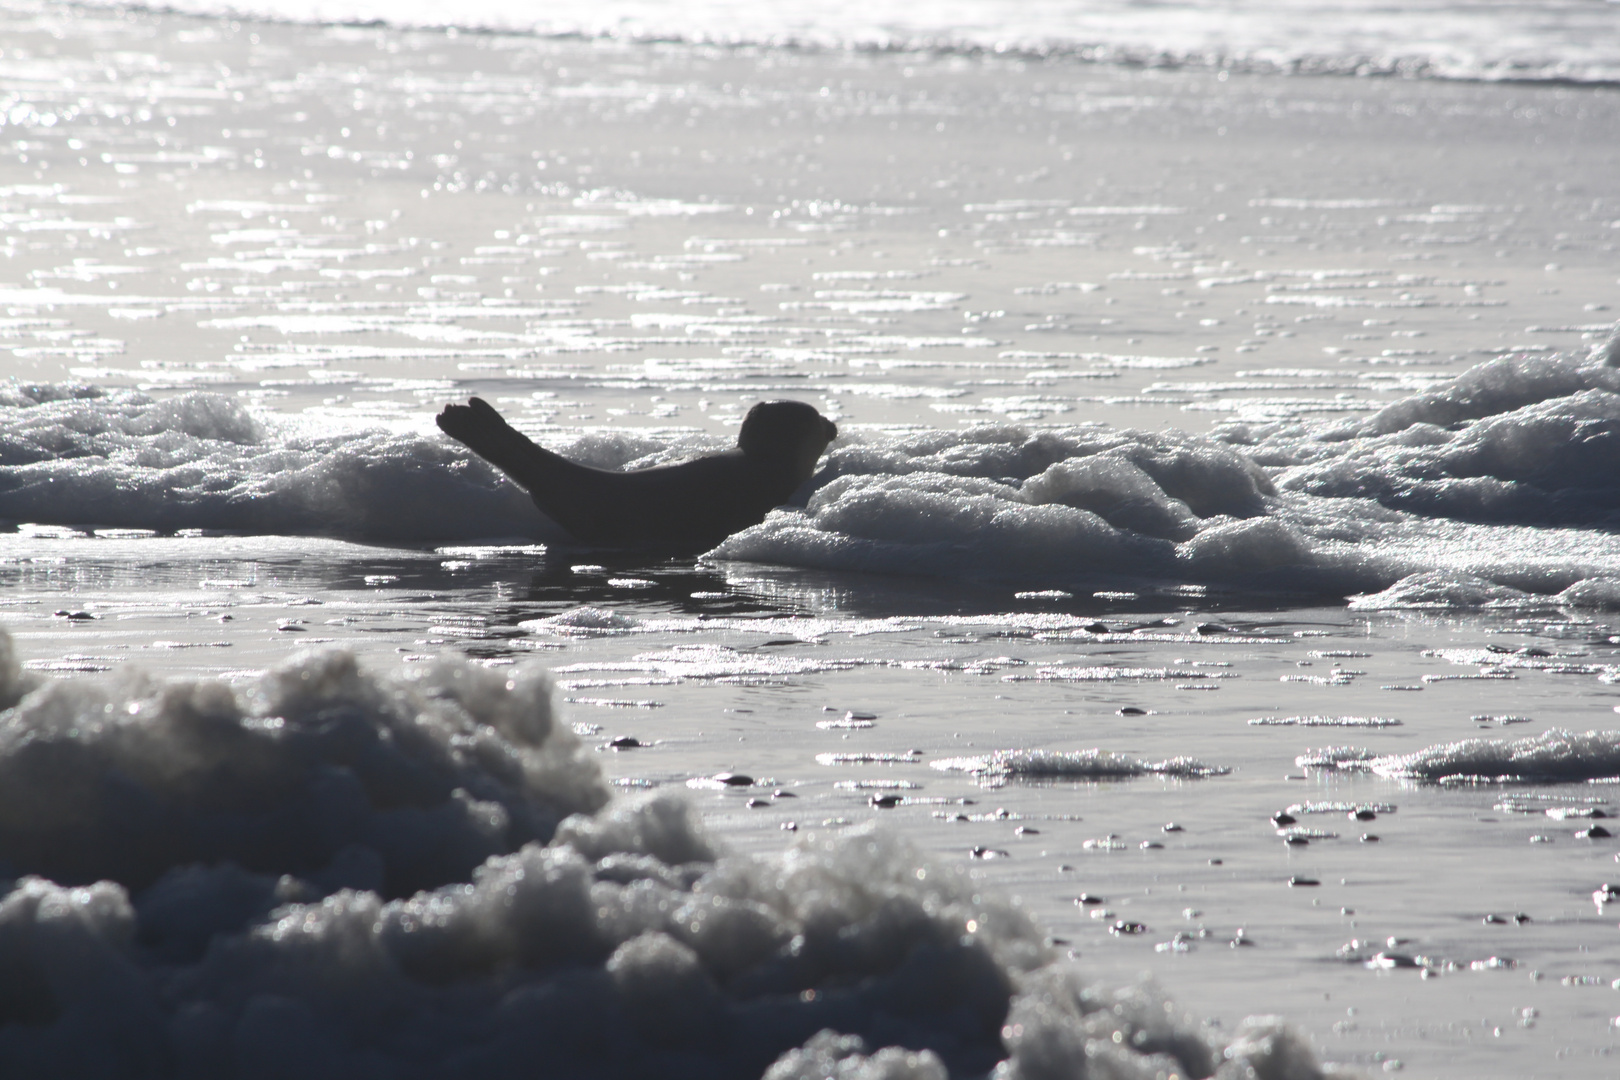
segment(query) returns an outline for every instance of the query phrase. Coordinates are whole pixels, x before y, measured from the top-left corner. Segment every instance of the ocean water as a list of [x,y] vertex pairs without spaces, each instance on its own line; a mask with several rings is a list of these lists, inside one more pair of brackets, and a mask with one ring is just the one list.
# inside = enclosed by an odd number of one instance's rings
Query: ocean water
[[164,8],[206,15],[338,23],[365,23],[655,41],[918,51],[938,50],[985,51],[1150,66],[1198,65],[1247,70],[1474,79],[1611,83],[1620,78],[1620,47],[1614,43],[1614,0],[1417,0],[1399,5],[1362,0],[1064,0],[958,0],[928,4],[824,0],[766,3],[707,0],[679,5],[633,0],[585,4],[562,0],[539,9],[507,0],[474,0],[450,13],[438,5],[367,0],[252,0],[242,3],[186,0]]
[[[700,1077],[1599,1077],[1613,1074],[1620,765],[1620,399],[1615,3],[738,5],[438,8],[200,4],[154,9],[0,0],[0,969],[0,1074],[77,1076]],[[807,400],[841,432],[794,502],[697,559],[658,561],[576,548],[497,472],[436,431],[434,413],[476,394],[541,443],[602,468],[644,468],[726,448],[755,400]]]

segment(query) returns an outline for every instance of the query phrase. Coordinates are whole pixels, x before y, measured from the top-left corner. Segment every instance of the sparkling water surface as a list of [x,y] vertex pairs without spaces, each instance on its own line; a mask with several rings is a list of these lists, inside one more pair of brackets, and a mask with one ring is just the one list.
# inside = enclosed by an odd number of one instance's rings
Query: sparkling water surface
[[[1269,75],[1191,65],[1151,69],[928,50],[815,50],[654,42],[289,24],[7,3],[0,197],[0,518],[0,615],[26,671],[66,681],[116,679],[130,668],[247,686],[303,648],[347,648],[378,673],[421,668],[448,651],[499,671],[535,661],[552,670],[559,713],[620,795],[681,791],[725,846],[763,855],[810,831],[876,820],[1020,904],[1088,977],[1116,987],[1149,972],[1180,1005],[1231,1030],[1249,1013],[1283,1013],[1329,1061],[1416,1076],[1607,1076],[1615,1005],[1614,841],[1600,834],[1620,768],[1614,689],[1620,568],[1608,444],[1620,415],[1612,379],[1617,98],[1605,87]],[[477,393],[537,440],[606,467],[652,464],[726,446],[750,402],[784,396],[814,403],[841,427],[816,493],[704,559],[665,563],[566,549],[523,497],[433,429],[437,409]],[[1612,4],[1547,6],[1565,27],[1614,13]],[[1485,6],[1449,5],[1413,16],[1476,20]],[[1207,469],[1177,487],[1171,458]]]

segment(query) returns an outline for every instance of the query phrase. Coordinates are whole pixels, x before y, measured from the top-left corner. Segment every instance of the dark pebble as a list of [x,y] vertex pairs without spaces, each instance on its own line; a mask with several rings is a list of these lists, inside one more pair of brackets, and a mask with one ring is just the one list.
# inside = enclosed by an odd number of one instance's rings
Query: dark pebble
[[1144,924],[1121,920],[1114,923],[1109,929],[1110,933],[1118,935],[1138,935],[1146,932],[1147,928]]
[[1176,823],[1172,822],[1166,824],[1161,827],[1162,831],[1167,833],[1180,832],[1184,831],[1182,826]]
[[1533,921],[1531,917],[1527,914],[1521,912],[1515,914],[1513,917],[1513,921],[1517,924],[1522,925]]
[[745,774],[739,774],[726,772],[713,775],[712,779],[727,786],[740,787],[752,786],[755,779]]
[[1147,714],[1147,710],[1134,706],[1126,706],[1118,709],[1118,715],[1127,716],[1142,716]]
[[76,621],[96,620],[98,617],[87,611],[69,611],[64,609],[53,612],[56,617],[61,617]]
[[1271,821],[1274,825],[1281,827],[1295,824],[1297,820],[1294,816],[1285,812],[1278,812],[1271,817]]
[[1593,839],[1600,839],[1609,838],[1613,835],[1602,826],[1595,825],[1585,829],[1575,832],[1576,838]]
[[1208,859],[1208,865],[1215,866],[1219,866],[1223,865],[1223,859],[1217,858]]
[[1010,857],[1010,853],[1002,850],[993,849],[980,846],[970,849],[970,856],[977,859],[987,859],[1006,858]]
[[1107,625],[1099,621],[1085,625],[1082,629],[1093,634],[1107,634],[1112,632]]
[[770,806],[770,800],[758,798],[751,798],[746,805],[750,808],[760,808]]
[[1490,914],[1483,918],[1484,925],[1507,925],[1508,919],[1502,916],[1494,914]]
[[795,798],[799,797],[795,793],[777,788],[772,794],[773,799]]
[[1039,835],[1039,829],[1026,826],[1020,826],[1015,829],[1015,835]]
[[1287,884],[1291,887],[1313,887],[1321,885],[1319,880],[1305,877],[1296,877],[1289,878]]
[[633,736],[620,736],[611,740],[608,745],[612,748],[616,750],[639,748],[645,745],[639,739]]
[[1358,809],[1349,815],[1351,819],[1361,821],[1368,821],[1375,820],[1377,816],[1376,812],[1368,809]]
[[1375,834],[1365,833],[1360,836],[1360,841],[1366,843],[1373,843],[1380,842],[1380,837]]
[[1307,837],[1297,835],[1285,837],[1285,843],[1292,846],[1308,846],[1310,841]]
[[902,797],[894,794],[874,794],[869,800],[871,805],[877,808],[884,809],[891,809],[898,805],[902,802]]
[[1228,633],[1232,632],[1232,628],[1220,624],[1212,623],[1206,623],[1198,625],[1195,629],[1198,634],[1213,634]]
[[1075,904],[1083,906],[1096,906],[1106,903],[1104,898],[1095,894],[1083,893],[1074,899]]

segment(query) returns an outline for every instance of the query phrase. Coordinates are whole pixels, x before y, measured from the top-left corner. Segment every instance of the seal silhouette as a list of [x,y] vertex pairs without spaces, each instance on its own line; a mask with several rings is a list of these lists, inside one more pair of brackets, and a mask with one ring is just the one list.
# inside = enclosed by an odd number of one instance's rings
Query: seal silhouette
[[838,430],[811,405],[794,401],[761,402],[752,407],[742,423],[737,449],[681,463],[626,472],[599,469],[573,462],[543,448],[510,426],[491,405],[475,396],[467,405],[449,405],[435,418],[439,428],[503,472],[528,492],[538,508],[584,546],[690,556],[710,549],[735,532],[761,522],[771,509],[782,504],[813,474],[816,463]]

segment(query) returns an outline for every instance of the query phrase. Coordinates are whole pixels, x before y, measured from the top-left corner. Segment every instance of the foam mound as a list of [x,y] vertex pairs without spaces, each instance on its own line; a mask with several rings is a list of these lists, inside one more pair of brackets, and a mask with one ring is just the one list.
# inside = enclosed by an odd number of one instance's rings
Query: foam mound
[[[1015,903],[996,898],[967,868],[934,865],[900,838],[874,828],[805,836],[775,855],[728,855],[680,799],[665,795],[605,805],[600,776],[566,729],[552,723],[539,673],[500,676],[456,659],[394,675],[367,674],[341,651],[296,657],[245,693],[209,682],[157,682],[127,670],[98,681],[42,682],[21,676],[1,634],[0,689],[13,704],[0,715],[1,856],[20,877],[0,885],[0,1075],[117,1078],[373,1077],[377,1078],[632,1077],[911,1080],[1169,1076],[1314,1080],[1325,1075],[1300,1037],[1273,1019],[1250,1020],[1233,1036],[1195,1022],[1149,991],[1087,988]],[[292,833],[267,845],[264,824],[290,822]],[[32,768],[48,768],[53,783],[28,783]],[[445,879],[407,894],[402,883]]]
[[[1509,608],[1548,603],[1548,597],[1540,597],[1469,574],[1440,571],[1430,571],[1408,575],[1379,592],[1349,597],[1349,607],[1355,610],[1409,610]],[[1585,596],[1582,582],[1569,588]]]
[[1588,532],[1554,550],[1531,540],[1547,524],[1605,528],[1620,516],[1620,373],[1611,348],[1587,357],[1512,357],[1485,362],[1432,391],[1400,400],[1362,421],[1226,425],[1213,436],[1098,429],[1031,431],[1010,424],[839,446],[804,511],[781,511],[721,544],[714,557],[862,571],[1005,579],[1051,586],[1114,575],[1363,596],[1365,608],[1504,606],[1571,590],[1559,602],[1604,607],[1612,590],[1598,584],[1620,576],[1620,548],[1605,533]]
[[989,781],[1022,780],[1105,780],[1157,775],[1187,779],[1226,775],[1230,769],[1187,757],[1179,757],[1157,762],[1144,761],[1129,755],[1095,749],[1069,752],[1037,750],[1003,750],[981,755],[941,759],[930,763],[931,767],[943,771],[964,771]]
[[104,392],[91,386],[13,384],[0,388],[0,520],[172,530],[195,528],[275,535],[318,535],[377,542],[429,542],[540,535],[544,522],[526,495],[481,461],[443,439],[376,432],[313,436],[283,429],[250,413],[235,398],[197,391],[160,401],[135,392]]
[[407,668],[395,679],[365,673],[346,650],[299,654],[243,692],[219,681],[156,681],[129,667],[101,679],[45,682],[19,694],[0,685],[0,698],[21,697],[0,722],[0,874],[38,874],[71,886],[110,879],[137,891],[157,882],[174,866],[229,862],[250,872],[359,886],[393,897],[467,878],[484,859],[551,836],[564,816],[603,807],[609,791],[574,733],[551,716],[549,675],[533,666],[508,676],[450,658]]
[[1362,749],[1346,747],[1314,751],[1297,759],[1300,766],[1366,772],[1395,779],[1443,783],[1568,783],[1620,776],[1620,731],[1593,731],[1574,733],[1554,729],[1535,736],[1513,739],[1473,738],[1432,746],[1407,754],[1377,756]]
[[1549,356],[1499,358],[1470,369],[1442,388],[1394,403],[1363,421],[1339,426],[1319,435],[1316,446],[1289,446],[1273,435],[1274,456],[1296,463],[1276,477],[1279,489],[1337,498],[1371,498],[1386,507],[1455,520],[1508,523],[1613,524],[1620,513],[1620,373],[1604,356],[1596,360]]

